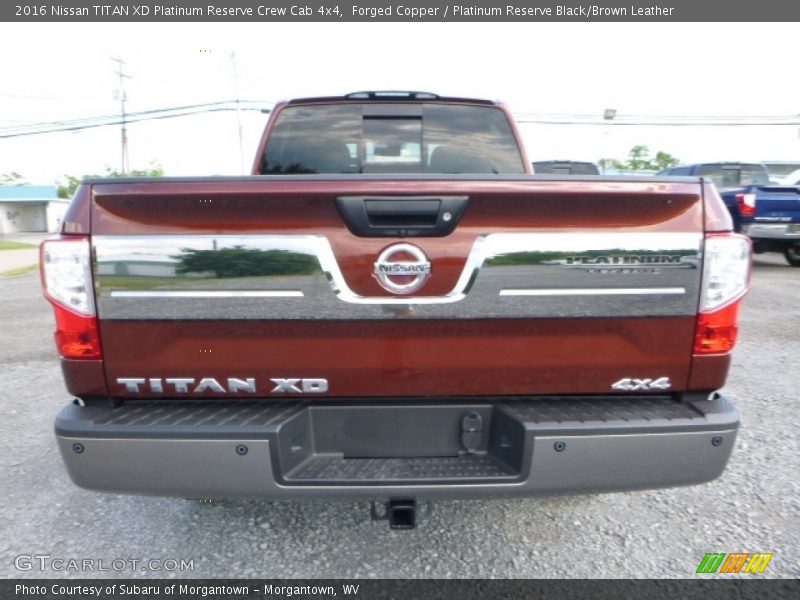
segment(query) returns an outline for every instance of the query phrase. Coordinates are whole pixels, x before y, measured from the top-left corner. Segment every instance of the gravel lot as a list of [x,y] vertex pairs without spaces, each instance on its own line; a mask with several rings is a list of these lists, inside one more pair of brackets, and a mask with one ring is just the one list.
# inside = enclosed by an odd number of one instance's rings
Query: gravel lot
[[[726,390],[742,411],[743,425],[729,467],[719,480],[700,486],[659,491],[538,499],[440,502],[414,532],[391,532],[386,524],[370,522],[367,502],[227,500],[210,504],[173,499],[105,495],[83,491],[73,486],[62,466],[51,429],[54,416],[67,401],[52,342],[52,316],[49,306],[39,295],[38,273],[0,279],[0,301],[4,307],[2,356],[4,365],[0,380],[4,418],[0,422],[3,505],[0,511],[0,577],[122,576],[241,577],[389,577],[691,577],[705,552],[763,551],[776,553],[765,576],[791,578],[800,577],[800,462],[797,430],[800,414],[796,390],[800,388],[800,269],[790,269],[778,255],[756,256],[753,289],[745,305],[739,346]],[[193,559],[195,570],[181,573],[150,570],[107,572],[17,571],[15,556],[46,553],[54,558],[126,559]]]

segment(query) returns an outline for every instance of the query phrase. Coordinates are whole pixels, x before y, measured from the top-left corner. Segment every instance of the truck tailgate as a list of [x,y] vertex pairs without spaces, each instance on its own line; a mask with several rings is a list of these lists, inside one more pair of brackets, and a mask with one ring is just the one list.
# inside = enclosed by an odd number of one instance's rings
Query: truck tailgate
[[[317,397],[429,397],[610,393],[619,380],[634,379],[667,382],[669,391],[687,389],[702,267],[703,209],[700,184],[665,180],[562,180],[532,177],[397,178],[292,176],[94,183],[91,220],[96,296],[107,383],[112,395],[122,397],[249,397],[313,395]],[[450,234],[440,237],[413,234],[423,214],[379,216],[406,235],[362,237],[352,232],[336,203],[343,196],[386,203],[424,197],[426,202],[466,197],[464,210]],[[384,288],[375,275],[379,256],[394,244],[410,244],[421,256],[393,249],[395,263],[430,264],[420,288],[405,295]],[[413,274],[386,275],[398,286],[416,281]]]
[[800,223],[800,187],[792,186],[762,186],[753,188],[757,195],[758,201],[756,205],[755,221],[774,222],[785,222]]

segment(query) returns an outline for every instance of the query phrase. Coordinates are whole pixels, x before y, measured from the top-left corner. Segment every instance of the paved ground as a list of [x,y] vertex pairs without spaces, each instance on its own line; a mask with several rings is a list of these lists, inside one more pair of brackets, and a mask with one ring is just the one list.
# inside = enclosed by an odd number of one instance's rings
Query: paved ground
[[0,251],[0,273],[5,273],[8,271],[27,267],[38,264],[39,257],[37,249],[18,249],[14,250],[6,250]]
[[57,234],[51,233],[27,232],[18,232],[20,233],[8,234],[4,234],[0,235],[0,240],[22,242],[37,245],[43,240],[49,237],[57,236]]
[[[297,501],[227,501],[210,504],[171,499],[115,496],[86,492],[73,486],[62,468],[52,435],[53,416],[67,400],[51,341],[52,318],[47,303],[39,297],[37,273],[0,280],[0,302],[3,307],[3,370],[0,374],[0,464],[4,501],[0,511],[0,577],[63,576],[54,569],[18,571],[13,564],[19,555],[45,554],[55,558],[102,559],[107,568],[113,559],[193,559],[195,570],[177,575],[207,577],[691,577],[704,552],[762,551],[775,553],[766,575],[789,578],[800,576],[800,456],[798,444],[800,369],[800,269],[789,268],[777,255],[756,258],[753,290],[745,305],[741,336],[727,390],[741,408],[743,425],[730,465],[720,480],[701,486],[659,491],[541,499],[445,502],[436,504],[433,514],[413,532],[390,532],[385,524],[370,522],[367,502]],[[161,576],[168,573],[138,570],[120,575]],[[67,575],[93,576],[92,571]]]

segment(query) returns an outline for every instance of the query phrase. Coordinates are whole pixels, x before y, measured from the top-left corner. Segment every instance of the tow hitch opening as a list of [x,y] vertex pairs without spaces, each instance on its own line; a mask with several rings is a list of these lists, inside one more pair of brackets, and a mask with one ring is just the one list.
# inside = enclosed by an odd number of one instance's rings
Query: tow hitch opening
[[385,503],[372,502],[371,507],[371,516],[373,520],[388,520],[391,529],[406,530],[415,528],[417,524],[417,503],[415,499],[391,499]]

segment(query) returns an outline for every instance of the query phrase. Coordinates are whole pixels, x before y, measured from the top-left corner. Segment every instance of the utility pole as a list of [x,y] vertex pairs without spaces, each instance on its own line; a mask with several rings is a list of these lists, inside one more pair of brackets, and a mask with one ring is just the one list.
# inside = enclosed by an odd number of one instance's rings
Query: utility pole
[[[611,130],[609,126],[612,124],[614,119],[617,115],[617,110],[613,108],[606,108],[603,113],[603,119],[605,124],[603,133],[606,135],[610,134]],[[608,167],[607,163],[608,159],[604,159],[601,166],[602,170],[601,173],[605,174]],[[609,147],[611,146],[606,139],[604,146]]]
[[245,167],[243,145],[243,134],[241,118],[241,111],[238,81],[238,70],[236,53],[234,50],[230,56],[230,61],[233,71],[234,90],[236,107],[236,114],[238,130],[238,136],[240,156],[240,166],[241,174],[245,175]]
[[116,73],[119,78],[120,89],[118,93],[120,102],[121,114],[121,172],[124,176],[129,170],[128,145],[126,122],[127,117],[125,104],[127,99],[124,84],[124,79],[130,79],[132,78],[123,71],[125,63],[121,58],[113,57],[110,59],[118,64]]

